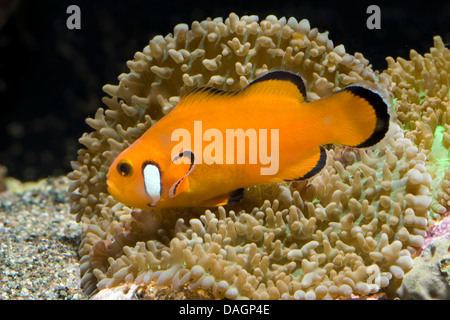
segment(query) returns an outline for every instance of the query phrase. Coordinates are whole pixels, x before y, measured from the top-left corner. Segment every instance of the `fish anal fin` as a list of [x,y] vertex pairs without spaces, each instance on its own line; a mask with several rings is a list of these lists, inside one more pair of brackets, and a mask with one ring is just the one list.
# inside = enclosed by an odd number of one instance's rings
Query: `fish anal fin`
[[289,96],[294,98],[301,102],[306,101],[306,90],[305,85],[302,79],[299,75],[290,72],[284,71],[274,71],[266,74],[256,79],[252,82],[245,88],[243,92],[247,93],[264,94],[277,94],[285,96]]
[[327,156],[326,151],[324,147],[318,147],[316,148],[312,148],[310,152],[302,157],[301,161],[285,170],[282,174],[283,178],[288,181],[297,180],[304,180],[308,179],[312,177],[318,173],[324,168],[326,164]]

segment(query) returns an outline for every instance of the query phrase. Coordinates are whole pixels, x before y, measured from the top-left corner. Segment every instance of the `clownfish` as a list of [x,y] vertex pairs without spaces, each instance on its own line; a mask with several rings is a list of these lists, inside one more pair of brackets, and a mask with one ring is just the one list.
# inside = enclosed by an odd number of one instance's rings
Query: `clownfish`
[[361,148],[373,146],[382,140],[387,133],[390,120],[388,106],[378,93],[360,86],[349,86],[315,102],[306,102],[306,90],[302,78],[295,74],[283,71],[274,71],[256,79],[241,91],[228,92],[210,87],[202,87],[194,90],[181,99],[174,109],[157,122],[113,161],[107,176],[108,191],[118,202],[141,209],[177,207],[211,207],[236,203],[242,198],[244,189],[253,185],[310,178],[322,170],[326,163],[326,153],[324,145],[335,144]]

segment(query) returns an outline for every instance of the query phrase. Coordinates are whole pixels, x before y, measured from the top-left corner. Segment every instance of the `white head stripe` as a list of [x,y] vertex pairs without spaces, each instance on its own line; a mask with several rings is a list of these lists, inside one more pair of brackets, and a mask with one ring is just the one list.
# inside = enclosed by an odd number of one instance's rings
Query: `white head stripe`
[[156,166],[151,164],[148,164],[144,167],[143,171],[143,175],[145,188],[146,192],[152,199],[153,200],[152,205],[156,205],[156,203],[160,200],[161,188],[161,180],[159,168]]

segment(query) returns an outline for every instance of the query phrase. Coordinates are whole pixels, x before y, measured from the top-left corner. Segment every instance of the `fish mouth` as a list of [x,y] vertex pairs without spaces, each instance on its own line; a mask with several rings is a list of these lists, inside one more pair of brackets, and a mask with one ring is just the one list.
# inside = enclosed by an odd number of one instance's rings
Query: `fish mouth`
[[118,188],[117,188],[115,184],[109,181],[108,183],[107,181],[107,189],[110,194],[114,197],[119,194]]

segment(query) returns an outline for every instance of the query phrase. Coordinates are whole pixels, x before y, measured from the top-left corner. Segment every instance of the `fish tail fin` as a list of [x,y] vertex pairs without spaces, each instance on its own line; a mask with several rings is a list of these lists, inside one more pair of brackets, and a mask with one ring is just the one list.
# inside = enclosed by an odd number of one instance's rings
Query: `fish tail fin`
[[381,96],[377,93],[369,89],[359,86],[349,86],[324,99],[317,101],[317,103],[324,103],[323,114],[324,125],[328,125],[331,139],[330,143],[362,148],[373,146],[382,140],[388,132],[390,119],[388,111],[388,106]]

